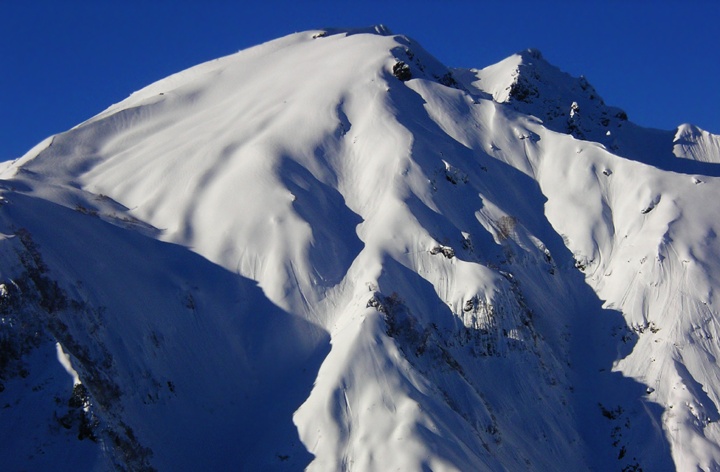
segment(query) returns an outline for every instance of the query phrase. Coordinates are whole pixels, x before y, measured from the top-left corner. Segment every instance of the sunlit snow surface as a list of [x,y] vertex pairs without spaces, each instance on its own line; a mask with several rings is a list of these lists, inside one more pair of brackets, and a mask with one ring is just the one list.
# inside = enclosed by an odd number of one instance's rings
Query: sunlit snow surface
[[[49,138],[2,171],[0,218],[0,339],[5,353],[0,364],[0,461],[10,469],[285,470],[716,470],[720,465],[718,337],[715,291],[720,285],[719,208],[720,138],[686,124],[673,131],[646,130],[631,123],[620,109],[606,106],[587,80],[569,77],[530,49],[483,70],[449,70],[413,41],[380,28],[298,33],[176,74],[151,85],[68,132]],[[398,61],[408,64],[412,78],[402,81],[392,74]],[[73,390],[73,368],[87,392]],[[61,366],[57,352],[67,353],[73,366]]]

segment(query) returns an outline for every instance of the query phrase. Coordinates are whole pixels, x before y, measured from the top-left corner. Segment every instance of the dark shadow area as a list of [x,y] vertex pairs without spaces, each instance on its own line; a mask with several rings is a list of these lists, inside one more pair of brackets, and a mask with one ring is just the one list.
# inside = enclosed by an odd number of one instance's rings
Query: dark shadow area
[[354,260],[363,248],[364,244],[357,235],[356,229],[363,219],[348,208],[342,195],[335,189],[321,182],[307,169],[290,157],[284,157],[280,162],[277,173],[283,183],[293,196],[293,208],[300,217],[307,222],[312,230],[312,239],[309,249],[309,259],[319,278],[322,285],[331,286],[341,282]]
[[681,174],[720,177],[720,164],[697,161],[690,159],[676,157],[673,152],[674,145],[680,143],[675,141],[675,130],[669,131],[640,127],[631,123],[625,123],[621,129],[615,131],[618,147],[615,153],[619,155],[663,170]]
[[685,365],[675,360],[674,365],[679,375],[683,380],[685,386],[691,393],[694,398],[698,399],[702,409],[702,413],[704,417],[702,420],[706,420],[708,423],[712,422],[716,422],[720,420],[720,413],[714,401],[710,398],[706,392],[706,388],[700,383],[696,381],[694,376],[690,372]]
[[56,281],[67,303],[52,311],[39,314],[72,357],[74,366],[90,393],[95,410],[107,427],[102,437],[133,469],[132,454],[143,454],[157,470],[302,470],[313,458],[300,441],[291,416],[308,397],[318,371],[330,348],[328,333],[320,327],[280,309],[267,298],[256,282],[224,269],[184,247],[162,242],[30,195],[6,193],[9,203],[0,209],[3,232],[9,234],[25,228],[46,268],[43,277]]

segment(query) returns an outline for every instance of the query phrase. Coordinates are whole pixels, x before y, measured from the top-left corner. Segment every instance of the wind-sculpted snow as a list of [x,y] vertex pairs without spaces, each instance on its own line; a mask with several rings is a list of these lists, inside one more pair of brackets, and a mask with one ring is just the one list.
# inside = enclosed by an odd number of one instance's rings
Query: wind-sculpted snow
[[717,212],[718,138],[688,125],[674,132],[644,129],[630,122],[620,109],[606,106],[586,79],[571,78],[530,49],[484,70],[449,70],[411,39],[378,28],[302,32],[192,68],[151,85],[69,131],[50,138],[2,171],[0,270],[0,340],[7,353],[0,361],[4,426],[0,457],[17,469],[63,464],[132,470],[685,470],[714,470],[720,463],[718,351],[714,293],[720,282]]

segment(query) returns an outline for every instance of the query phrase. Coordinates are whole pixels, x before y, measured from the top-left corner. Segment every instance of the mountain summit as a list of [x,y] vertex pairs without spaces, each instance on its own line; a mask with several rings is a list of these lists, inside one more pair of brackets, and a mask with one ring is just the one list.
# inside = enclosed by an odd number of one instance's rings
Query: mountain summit
[[481,70],[448,69],[413,40],[380,27],[355,30],[318,30],[294,34],[175,74],[147,87],[69,131],[51,137],[2,170],[0,177],[0,379],[1,457],[8,470],[458,470],[716,470],[720,465],[720,377],[716,290],[720,288],[720,210],[706,202],[720,201],[720,138],[688,124],[667,132],[634,125],[621,109],[607,106],[586,79],[570,77],[530,49]]

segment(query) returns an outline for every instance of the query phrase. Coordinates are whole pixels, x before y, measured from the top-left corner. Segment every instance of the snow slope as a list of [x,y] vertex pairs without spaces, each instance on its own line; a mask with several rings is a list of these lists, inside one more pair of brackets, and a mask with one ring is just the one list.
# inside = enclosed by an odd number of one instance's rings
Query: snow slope
[[47,139],[1,172],[0,310],[2,432],[0,455],[11,469],[43,469],[61,462],[69,468],[147,470],[620,470],[717,470],[720,465],[718,347],[714,289],[719,286],[718,209],[706,203],[718,200],[718,137],[686,124],[674,131],[646,130],[631,123],[621,109],[606,106],[586,79],[569,77],[530,49],[482,70],[449,70],[412,40],[381,27],[297,33],[181,72],[151,85],[69,131]]

